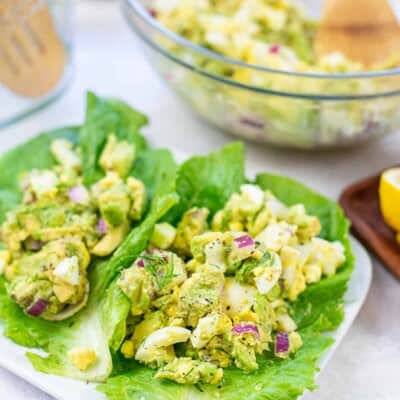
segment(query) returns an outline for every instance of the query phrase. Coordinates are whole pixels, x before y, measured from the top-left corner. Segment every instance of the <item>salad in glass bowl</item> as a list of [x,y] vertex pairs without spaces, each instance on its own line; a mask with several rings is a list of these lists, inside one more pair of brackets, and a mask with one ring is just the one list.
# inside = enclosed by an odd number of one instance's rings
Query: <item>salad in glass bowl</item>
[[395,54],[380,65],[367,68],[337,52],[318,59],[314,53],[313,44],[318,24],[288,0],[250,1],[245,0],[228,2],[218,1],[124,0],[124,13],[130,25],[143,41],[145,52],[150,59],[152,65],[161,75],[191,106],[202,117],[228,132],[254,140],[288,147],[311,148],[346,146],[393,131],[400,125],[399,117],[396,112],[400,87],[398,58]]

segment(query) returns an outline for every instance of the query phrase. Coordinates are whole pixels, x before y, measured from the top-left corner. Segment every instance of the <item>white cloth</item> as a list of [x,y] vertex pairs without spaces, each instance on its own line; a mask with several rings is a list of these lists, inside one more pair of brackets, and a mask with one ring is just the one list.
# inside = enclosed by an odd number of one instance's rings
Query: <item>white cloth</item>
[[[207,152],[223,145],[232,138],[207,125],[193,115],[156,75],[142,55],[137,40],[127,27],[121,15],[117,3],[93,1],[80,3],[77,8],[76,43],[76,67],[73,81],[64,97],[43,111],[16,125],[0,131],[0,150],[4,151],[19,142],[43,130],[67,124],[79,123],[83,119],[85,90],[90,89],[102,95],[111,95],[125,99],[151,117],[151,124],[145,131],[150,140],[160,146],[173,146],[188,152]],[[400,284],[375,261],[373,284],[365,305],[355,323],[318,380],[319,390],[306,396],[306,400],[359,400],[394,400],[399,398],[400,336]],[[315,153],[279,150],[252,144],[247,144],[247,164],[250,170],[275,171],[293,176],[328,196],[336,198],[344,186],[356,180],[399,162],[400,137],[396,134],[378,141],[346,151],[324,152]],[[0,369],[0,398],[16,400],[48,400],[48,396],[11,374]]]

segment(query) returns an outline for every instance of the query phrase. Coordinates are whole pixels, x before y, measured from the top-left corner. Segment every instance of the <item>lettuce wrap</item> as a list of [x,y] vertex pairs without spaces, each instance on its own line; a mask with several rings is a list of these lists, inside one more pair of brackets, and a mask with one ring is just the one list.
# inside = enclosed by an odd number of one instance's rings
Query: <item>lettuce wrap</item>
[[[40,169],[51,167],[55,162],[49,150],[51,141],[57,138],[65,138],[79,144],[82,154],[82,165],[85,184],[89,184],[97,180],[102,173],[98,165],[98,159],[109,133],[113,133],[118,137],[136,145],[137,157],[131,171],[145,183],[149,199],[149,205],[144,220],[133,228],[117,251],[108,259],[95,259],[89,267],[90,294],[87,306],[79,313],[70,319],[60,322],[51,322],[28,316],[19,308],[7,294],[5,278],[1,277],[0,286],[0,316],[4,325],[4,335],[20,345],[43,350],[48,354],[44,357],[33,352],[27,354],[34,367],[43,372],[72,377],[88,381],[103,381],[110,374],[112,367],[111,355],[108,349],[108,333],[101,323],[99,308],[100,301],[107,287],[119,270],[128,265],[144,247],[154,225],[178,200],[174,192],[176,164],[170,152],[162,149],[152,150],[138,130],[147,123],[147,118],[121,101],[98,98],[90,92],[87,99],[87,110],[85,124],[80,127],[63,128],[44,133],[10,151],[0,158],[0,167],[2,174],[0,181],[0,223],[4,220],[7,211],[11,210],[21,201],[17,182],[21,173],[35,168]],[[86,371],[82,371],[72,365],[68,358],[68,351],[72,348],[79,348],[89,344],[96,350],[97,358],[93,367]]]
[[[215,397],[221,399],[263,399],[284,400],[295,399],[305,391],[315,389],[314,377],[318,369],[318,360],[334,340],[322,332],[336,329],[343,319],[343,298],[353,267],[353,261],[348,234],[349,224],[339,206],[333,201],[321,196],[294,180],[283,176],[267,174],[259,174],[254,181],[264,190],[271,190],[281,201],[290,206],[299,203],[304,204],[309,213],[318,217],[322,225],[321,237],[328,240],[336,240],[341,242],[345,248],[346,262],[337,274],[312,285],[291,304],[291,313],[297,324],[303,340],[303,346],[294,357],[282,360],[269,356],[256,358],[260,368],[252,373],[246,373],[233,367],[224,370],[224,382],[218,386],[208,384],[184,385],[165,380],[155,379],[155,372],[133,360],[127,360],[121,356],[119,349],[126,334],[126,320],[130,307],[130,302],[115,282],[109,286],[103,307],[107,316],[113,315],[114,332],[110,339],[110,345],[113,355],[113,376],[97,388],[107,395],[109,399],[122,400],[145,399],[207,399]],[[172,222],[177,222],[185,211],[193,207],[208,207],[213,214],[223,206],[232,193],[237,192],[241,184],[245,183],[243,160],[243,147],[239,144],[231,144],[219,151],[204,157],[193,157],[180,166],[177,176],[177,191],[181,200],[163,219]]]

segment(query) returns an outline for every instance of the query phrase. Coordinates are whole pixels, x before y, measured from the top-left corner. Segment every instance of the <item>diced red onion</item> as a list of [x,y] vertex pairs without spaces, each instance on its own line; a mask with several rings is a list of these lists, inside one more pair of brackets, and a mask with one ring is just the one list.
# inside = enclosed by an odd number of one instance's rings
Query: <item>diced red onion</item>
[[253,324],[247,323],[238,323],[240,324],[236,324],[232,329],[232,332],[240,335],[249,333],[253,334],[256,338],[259,338],[259,331],[257,326]]
[[144,261],[143,259],[139,259],[136,264],[138,267],[143,268],[145,266]]
[[85,186],[83,185],[78,185],[68,190],[68,195],[71,201],[78,204],[84,204],[88,203],[89,199],[89,194]]
[[278,332],[275,339],[275,353],[284,353],[288,352],[290,344],[289,343],[289,338],[288,333],[284,332]]
[[48,302],[44,299],[40,298],[34,302],[27,310],[27,313],[32,316],[36,317],[41,315],[48,307]]
[[235,244],[237,244],[238,248],[241,248],[253,246],[255,245],[255,241],[248,235],[244,235],[234,239]]
[[24,248],[27,250],[33,251],[37,251],[41,249],[43,247],[43,243],[42,242],[31,237],[28,237],[24,242]]
[[270,46],[269,51],[270,53],[275,54],[279,53],[280,49],[280,46],[277,44]]
[[107,226],[105,220],[102,218],[101,217],[98,221],[97,228],[98,233],[102,235],[106,234],[107,232]]
[[247,125],[253,128],[259,129],[263,129],[264,127],[264,123],[261,121],[257,120],[253,118],[247,117],[243,117],[240,119],[240,123],[244,125]]

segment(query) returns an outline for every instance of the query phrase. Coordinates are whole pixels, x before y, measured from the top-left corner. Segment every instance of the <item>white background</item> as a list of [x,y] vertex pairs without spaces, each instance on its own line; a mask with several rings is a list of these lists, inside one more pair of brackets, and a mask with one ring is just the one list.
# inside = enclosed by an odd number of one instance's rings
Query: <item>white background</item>
[[[44,111],[10,128],[0,130],[0,152],[42,130],[82,121],[84,109],[84,95],[87,88],[103,95],[113,95],[124,99],[150,116],[151,124],[146,130],[146,134],[156,146],[172,146],[188,152],[206,152],[219,147],[233,139],[205,124],[190,113],[189,109],[172,93],[155,74],[142,56],[137,40],[126,26],[115,3],[93,1],[79,4],[76,11],[76,66],[73,82],[64,97]],[[318,380],[319,390],[313,394],[307,395],[307,400],[396,400],[400,398],[400,284],[375,261],[373,284],[365,305],[351,330]],[[247,164],[252,170],[281,172],[297,178],[319,191],[336,199],[344,186],[358,179],[400,162],[400,136],[395,134],[377,142],[344,151],[314,153],[278,150],[247,144]],[[50,398],[27,383],[0,368],[0,399],[21,400],[46,400]]]

